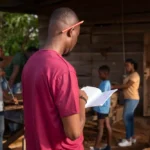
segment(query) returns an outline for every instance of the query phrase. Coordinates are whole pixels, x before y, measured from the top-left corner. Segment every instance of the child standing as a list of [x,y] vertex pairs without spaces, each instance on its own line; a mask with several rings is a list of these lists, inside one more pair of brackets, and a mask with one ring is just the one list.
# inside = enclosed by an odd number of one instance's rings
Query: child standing
[[[108,133],[107,136],[107,146],[103,149],[106,150],[111,150],[111,135],[112,133],[110,124],[108,116],[109,115],[110,107],[110,97],[105,103],[103,106],[100,106],[94,107],[94,111],[96,111],[98,116],[98,133],[95,144],[94,149],[95,150],[100,150],[100,143],[102,139],[104,128],[104,126],[106,126],[107,132]],[[101,82],[99,86],[99,89],[103,92],[111,90],[111,85],[109,80],[108,80],[110,69],[108,66],[104,65],[105,66],[101,66],[98,71],[100,79],[101,79]]]

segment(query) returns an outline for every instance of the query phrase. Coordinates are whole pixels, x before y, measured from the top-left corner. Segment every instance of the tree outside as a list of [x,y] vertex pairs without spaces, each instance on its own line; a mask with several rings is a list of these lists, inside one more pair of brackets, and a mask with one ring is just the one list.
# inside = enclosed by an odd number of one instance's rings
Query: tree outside
[[36,46],[37,48],[39,44],[38,37],[38,19],[37,15],[22,14],[14,13],[0,12],[0,44],[3,48],[5,52],[5,55],[14,55],[16,52],[25,51],[27,47],[32,46]]

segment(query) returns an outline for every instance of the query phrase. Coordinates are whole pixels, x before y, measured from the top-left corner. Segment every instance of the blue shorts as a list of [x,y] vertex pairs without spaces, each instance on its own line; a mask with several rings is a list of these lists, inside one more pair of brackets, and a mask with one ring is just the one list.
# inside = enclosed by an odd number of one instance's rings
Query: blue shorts
[[98,113],[97,111],[98,119],[103,119],[107,118],[109,114]]

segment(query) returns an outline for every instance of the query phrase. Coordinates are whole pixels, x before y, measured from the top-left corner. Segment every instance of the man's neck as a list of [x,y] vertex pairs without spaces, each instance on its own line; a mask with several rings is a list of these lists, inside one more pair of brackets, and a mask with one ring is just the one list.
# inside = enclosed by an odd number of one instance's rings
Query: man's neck
[[48,40],[48,41],[42,49],[47,50],[53,50],[60,54],[61,55],[63,55],[64,51],[64,46],[60,46],[62,45],[60,41],[59,43],[58,40]]

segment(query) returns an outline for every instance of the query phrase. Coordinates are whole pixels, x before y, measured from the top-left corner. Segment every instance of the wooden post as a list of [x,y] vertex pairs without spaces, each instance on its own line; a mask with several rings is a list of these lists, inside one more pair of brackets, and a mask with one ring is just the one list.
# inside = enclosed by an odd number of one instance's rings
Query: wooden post
[[150,116],[150,91],[149,93],[150,89],[150,33],[145,33],[144,38],[144,56],[142,57],[144,57],[143,61],[144,59],[143,63],[144,73],[143,72],[144,80],[144,86],[143,91],[144,89],[143,93],[144,93],[143,95],[144,99],[143,104],[144,102],[144,116]]
[[26,150],[26,143],[25,136],[22,140],[22,150]]
[[41,47],[46,43],[48,32],[49,17],[47,14],[47,16],[45,15],[40,15],[38,16],[39,18],[39,35],[40,47]]

